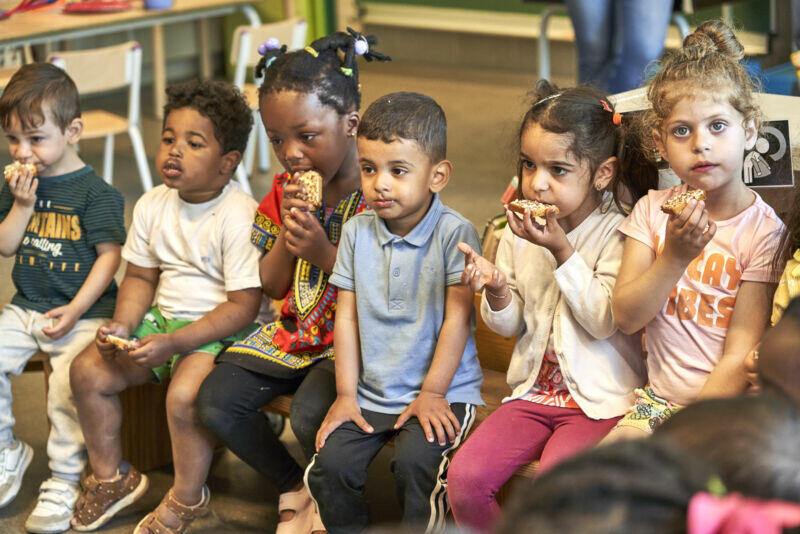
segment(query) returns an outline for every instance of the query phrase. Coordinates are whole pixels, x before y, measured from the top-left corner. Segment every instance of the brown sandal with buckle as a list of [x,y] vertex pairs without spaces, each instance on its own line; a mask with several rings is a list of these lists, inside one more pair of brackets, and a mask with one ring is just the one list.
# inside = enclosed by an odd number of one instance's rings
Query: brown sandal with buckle
[[75,510],[71,524],[72,528],[77,531],[92,531],[98,529],[106,523],[121,510],[137,501],[146,491],[149,485],[147,477],[139,472],[132,466],[128,466],[128,473],[121,473],[114,481],[98,481],[92,473],[81,482],[81,493],[76,503]]
[[[134,534],[183,534],[194,520],[199,517],[205,516],[208,512],[208,504],[210,500],[210,492],[207,486],[204,485],[201,492],[201,498],[200,503],[190,506],[181,503],[175,498],[173,490],[171,488],[157,508],[142,519],[134,530]],[[175,527],[168,527],[159,519],[156,512],[163,505],[178,519],[179,525]]]

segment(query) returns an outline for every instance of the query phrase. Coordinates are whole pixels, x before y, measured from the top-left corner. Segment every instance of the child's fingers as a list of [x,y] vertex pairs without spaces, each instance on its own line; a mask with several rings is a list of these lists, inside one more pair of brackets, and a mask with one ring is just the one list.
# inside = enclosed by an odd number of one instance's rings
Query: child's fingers
[[465,256],[465,263],[472,263],[473,259],[476,254],[472,248],[468,244],[464,242],[458,242],[457,247]]
[[394,426],[395,430],[400,428],[404,424],[409,420],[412,414],[407,407],[398,417]]
[[430,443],[434,443],[434,433],[431,426],[430,421],[426,418],[418,418],[421,425],[423,429],[426,439]]
[[704,245],[711,241],[716,232],[717,227],[714,221],[709,220],[708,225],[703,235],[703,245]]
[[437,443],[441,446],[443,446],[447,443],[446,439],[449,432],[447,432],[442,421],[435,417],[429,419],[430,425],[434,431]]
[[359,428],[365,432],[370,433],[374,431],[373,427],[368,423],[361,413],[356,413],[358,414],[353,414],[352,420]]
[[461,426],[460,422],[456,416],[450,408],[447,413],[448,418],[452,424],[455,433],[452,437],[451,441],[455,441],[455,434],[458,434],[461,432]]
[[328,437],[340,424],[333,424],[326,419],[326,420],[320,428],[317,434],[315,442],[316,450],[319,451],[324,445]]

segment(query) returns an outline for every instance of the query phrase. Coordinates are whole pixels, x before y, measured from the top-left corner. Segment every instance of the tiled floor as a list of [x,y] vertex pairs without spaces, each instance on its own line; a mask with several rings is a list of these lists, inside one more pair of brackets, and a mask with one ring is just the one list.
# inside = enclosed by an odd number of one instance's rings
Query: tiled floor
[[[494,72],[393,63],[367,66],[361,70],[365,105],[384,93],[402,90],[418,91],[432,96],[442,105],[448,117],[449,155],[455,166],[454,177],[442,195],[443,201],[466,216],[481,231],[486,220],[501,211],[499,199],[514,171],[517,149],[515,139],[527,92],[534,82],[533,72],[523,73]],[[277,492],[261,477],[227,451],[215,462],[209,483],[213,496],[210,515],[196,522],[191,532],[222,533],[273,532],[277,519]],[[0,533],[22,532],[25,519],[34,505],[38,484],[48,475],[45,448],[47,432],[44,403],[44,386],[41,373],[27,373],[13,380],[16,419],[15,434],[35,447],[35,457],[16,500],[0,512]],[[389,466],[391,450],[382,453],[373,465],[367,490],[375,521],[390,522],[399,518]],[[136,506],[111,522],[102,532],[128,533],[145,512],[153,508],[170,486],[171,473],[166,469],[148,473],[152,479],[151,489]],[[114,186],[124,194],[126,201],[126,222],[130,222],[131,210],[141,190],[129,143],[124,136],[118,136]],[[152,157],[159,139],[161,122],[146,116],[143,127],[147,152]],[[11,259],[1,259],[0,267],[0,302],[7,302],[14,293],[10,279]],[[102,168],[102,141],[85,141],[81,147],[84,160],[98,169]],[[272,171],[255,176],[251,182],[258,200],[268,191],[276,164],[273,160]],[[283,436],[292,451],[299,457],[299,447],[288,429]],[[104,104],[122,108],[125,98],[105,98]],[[3,139],[0,143],[0,162],[8,162],[8,153]],[[153,112],[145,101],[145,113]]]

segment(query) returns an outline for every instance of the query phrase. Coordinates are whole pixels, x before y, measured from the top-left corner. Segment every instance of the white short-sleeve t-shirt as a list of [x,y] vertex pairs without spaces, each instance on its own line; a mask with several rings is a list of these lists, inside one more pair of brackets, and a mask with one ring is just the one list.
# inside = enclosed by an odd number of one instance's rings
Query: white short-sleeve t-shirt
[[[676,404],[685,405],[694,401],[709,375],[723,354],[725,340],[739,287],[743,281],[776,282],[777,276],[771,264],[784,227],[774,210],[755,192],[755,200],[749,207],[730,219],[714,222],[717,227],[715,235],[700,254],[689,264],[660,311],[646,326],[648,379],[656,394]],[[659,254],[663,249],[668,215],[660,210],[661,205],[672,196],[688,191],[686,184],[663,190],[653,190],[637,202],[631,214],[618,228],[622,233],[643,243]]]
[[143,195],[135,205],[132,224],[122,254],[125,260],[140,267],[161,269],[157,304],[164,317],[185,320],[199,319],[227,299],[227,292],[260,287],[259,264],[260,252],[250,240],[252,219],[258,203],[236,183],[230,181],[219,196],[207,202],[196,204],[183,201],[176,190],[159,185]]

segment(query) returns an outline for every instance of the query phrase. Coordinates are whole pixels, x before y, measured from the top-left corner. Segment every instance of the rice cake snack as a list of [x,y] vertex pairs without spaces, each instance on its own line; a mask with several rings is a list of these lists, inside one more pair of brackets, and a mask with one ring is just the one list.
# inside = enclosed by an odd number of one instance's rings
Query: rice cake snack
[[679,215],[683,210],[691,199],[695,199],[699,202],[706,199],[706,193],[702,190],[696,189],[672,197],[661,206],[661,211],[668,214],[675,215]]
[[527,207],[531,216],[537,224],[544,226],[546,223],[546,216],[548,211],[552,211],[556,214],[560,213],[558,207],[553,205],[525,199],[517,199],[508,204],[509,210],[523,215]]
[[19,174],[26,170],[30,170],[35,176],[37,171],[35,164],[31,163],[26,163],[24,164],[18,161],[14,161],[14,162],[10,164],[5,166],[4,171],[4,177],[6,182],[10,182],[14,175]]
[[304,188],[305,194],[300,196],[301,199],[312,204],[316,209],[322,206],[322,177],[317,171],[309,170],[302,174],[298,179],[298,184]]

